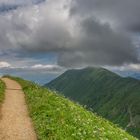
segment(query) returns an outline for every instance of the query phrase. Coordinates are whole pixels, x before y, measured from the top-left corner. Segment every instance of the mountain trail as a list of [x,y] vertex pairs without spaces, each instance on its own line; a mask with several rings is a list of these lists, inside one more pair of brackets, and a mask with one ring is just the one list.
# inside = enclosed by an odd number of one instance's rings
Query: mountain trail
[[30,118],[28,112],[25,100],[24,94],[21,87],[17,82],[7,78],[2,78],[2,79],[5,83],[6,84],[5,99],[1,109],[2,118],[1,116],[0,121],[0,140],[37,140],[37,139],[32,123]]

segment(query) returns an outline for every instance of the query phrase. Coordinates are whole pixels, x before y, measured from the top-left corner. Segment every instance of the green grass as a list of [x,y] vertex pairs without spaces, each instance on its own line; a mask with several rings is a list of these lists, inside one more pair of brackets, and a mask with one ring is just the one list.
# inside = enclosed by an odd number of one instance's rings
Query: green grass
[[49,90],[41,87],[33,83],[23,80],[19,78],[11,78],[19,82],[22,86],[26,96],[25,95],[26,99],[29,109],[30,115],[33,121],[38,138],[38,140],[133,140],[137,139],[131,136],[123,130],[119,128],[115,125],[108,121],[87,110],[78,104],[75,103],[61,96],[56,93]]
[[114,73],[102,68],[84,68],[86,69],[74,70],[69,70],[48,84],[45,84],[48,88],[57,90],[58,92],[71,99],[78,102],[83,105],[86,105],[88,109],[92,109],[93,110],[101,116],[119,125],[125,129],[128,125],[130,122],[130,115],[129,110],[131,110],[133,125],[127,127],[127,131],[133,135],[134,135],[139,138],[140,138],[140,81],[132,78],[125,78],[121,77]]
[[0,105],[4,99],[4,97],[5,85],[1,79],[0,82]]

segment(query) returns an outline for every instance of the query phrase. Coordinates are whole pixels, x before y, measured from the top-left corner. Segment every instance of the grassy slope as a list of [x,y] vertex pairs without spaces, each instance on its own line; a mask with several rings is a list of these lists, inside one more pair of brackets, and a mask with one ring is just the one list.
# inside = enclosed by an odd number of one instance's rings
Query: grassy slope
[[35,127],[38,137],[39,140],[93,140],[134,140],[135,138],[131,136],[113,124],[106,120],[88,111],[79,105],[74,103],[71,101],[47,89],[42,88],[37,85],[30,82],[28,82],[18,78],[13,78],[13,79],[18,81],[22,86],[26,96],[26,100],[29,107],[30,114],[35,126]]
[[5,85],[0,79],[0,104],[1,104],[4,98],[4,95]]
[[53,81],[46,85],[47,86],[58,91],[63,93],[66,97],[69,97],[74,100],[79,102],[80,104],[87,105],[88,108],[91,108],[99,114],[104,117],[118,124],[124,128],[129,124],[130,120],[130,112],[131,110],[134,125],[131,125],[131,126],[127,128],[129,132],[140,138],[140,81],[132,79],[133,78],[123,78],[111,72],[104,69],[98,68],[85,68],[87,69],[79,70],[71,70],[66,72],[59,77]]

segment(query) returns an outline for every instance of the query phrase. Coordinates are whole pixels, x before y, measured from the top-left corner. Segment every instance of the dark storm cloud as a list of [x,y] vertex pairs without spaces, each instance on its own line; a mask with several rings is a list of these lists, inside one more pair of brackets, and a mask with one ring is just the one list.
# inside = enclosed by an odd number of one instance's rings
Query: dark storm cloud
[[[96,18],[93,19],[93,17],[89,17],[76,22],[78,22],[78,23],[76,27],[78,31],[79,32],[77,36],[71,36],[66,27],[58,24],[56,25],[53,23],[49,26],[44,29],[45,26],[42,26],[42,30],[39,28],[36,35],[32,37],[32,41],[22,45],[22,48],[32,52],[56,52],[58,55],[58,63],[59,65],[69,67],[87,65],[121,65],[125,63],[136,63],[138,62],[136,50],[129,37],[123,33],[114,31],[110,28],[109,24],[102,24],[96,20]],[[55,30],[52,29],[55,27]]]
[[125,26],[127,27],[125,28],[132,32],[136,33],[140,33],[140,23],[136,23],[135,25],[135,23],[132,25]]
[[92,14],[98,17],[99,19],[107,21],[114,22],[115,25],[121,27],[121,29],[125,29],[129,31],[135,32],[139,32],[140,30],[139,25],[140,27],[140,9],[140,1],[138,0],[100,0],[72,0],[71,5],[70,14],[73,15],[83,15],[87,16],[88,14]]
[[[50,13],[53,12],[49,10],[42,14],[46,14],[44,19],[39,26],[35,29],[34,33],[29,36],[29,40],[24,42],[24,41],[19,44],[22,49],[30,51],[31,53],[36,52],[44,52],[48,53],[51,52],[55,52],[58,56],[58,64],[62,66],[69,67],[87,65],[122,65],[126,63],[138,63],[138,57],[136,49],[132,42],[131,38],[128,34],[123,31],[119,30],[118,31],[112,28],[109,22],[103,23],[94,13],[94,3],[98,6],[102,6],[99,1],[82,1],[75,0],[70,7],[70,15],[68,20],[60,14],[55,13]],[[110,1],[110,3],[105,5],[111,5],[115,4]],[[101,8],[104,12],[105,6]],[[54,7],[50,7],[52,11]],[[73,28],[70,27],[74,24]],[[103,1],[102,4],[106,4]],[[63,8],[63,12],[66,12]],[[51,14],[51,17],[48,15]],[[61,12],[62,8],[59,12]],[[56,15],[57,14],[57,18]]]
[[[108,0],[100,1],[102,0],[73,0],[69,2],[66,0],[47,0],[47,2],[39,6],[35,6],[31,8],[22,8],[8,15],[8,14],[4,17],[0,16],[5,20],[0,20],[0,25],[1,29],[4,29],[0,33],[0,48],[2,51],[8,49],[13,49],[13,51],[18,52],[18,58],[21,56],[21,58],[29,56],[33,58],[34,54],[38,55],[46,53],[47,54],[52,53],[56,54],[57,58],[58,65],[69,67],[75,67],[91,65],[111,65],[119,66],[124,64],[135,63],[139,63],[138,56],[136,46],[134,45],[132,36],[130,35],[130,31],[134,33],[139,30],[139,20],[138,15],[136,15],[139,6],[139,2],[135,0],[133,2],[129,0],[118,1]],[[25,56],[21,55],[23,51]],[[130,8],[134,9],[131,12]],[[38,58],[36,55],[34,59]],[[125,4],[127,7],[126,9]]]
[[114,32],[110,27],[108,24],[102,24],[97,21],[96,20],[89,17],[89,18],[82,20],[80,25],[81,29],[80,34],[77,39],[78,41],[73,40],[74,44],[72,43],[71,42],[72,46],[70,47],[74,50],[64,53],[62,53],[59,58],[59,63],[60,65],[71,66],[75,65],[73,66],[80,65],[78,66],[87,65],[122,65],[125,63],[136,63],[138,62],[137,55],[135,49],[135,48],[132,43],[130,38],[124,34],[119,32]]

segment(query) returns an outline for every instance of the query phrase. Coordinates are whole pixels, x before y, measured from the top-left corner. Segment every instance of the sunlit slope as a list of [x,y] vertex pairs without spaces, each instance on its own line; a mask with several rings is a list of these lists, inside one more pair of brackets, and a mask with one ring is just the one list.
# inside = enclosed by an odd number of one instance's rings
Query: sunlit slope
[[86,69],[78,70],[70,70],[66,72],[45,86],[50,87],[48,88],[54,89],[60,92],[66,96],[78,102],[83,105],[86,105],[88,109],[89,108],[93,110],[102,116],[118,124],[129,131],[130,132],[140,138],[140,81],[130,78],[123,78],[105,69],[101,68],[84,68]]
[[25,93],[26,100],[29,107],[30,114],[34,124],[38,137],[39,140],[93,140],[134,140],[135,138],[131,136],[124,131],[108,121],[88,111],[81,106],[47,89],[45,89],[37,85],[30,82],[28,82],[18,78],[13,78],[16,80],[21,84]]

